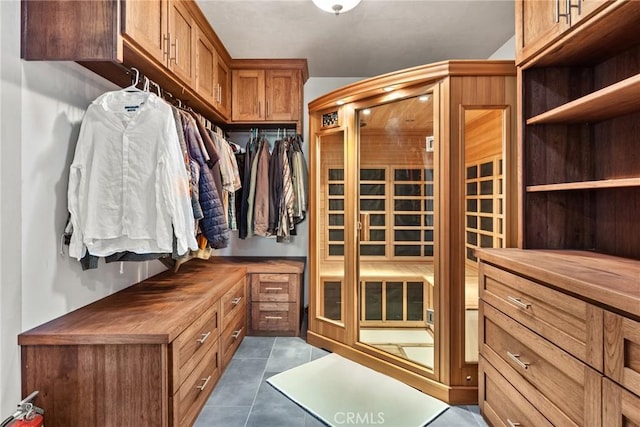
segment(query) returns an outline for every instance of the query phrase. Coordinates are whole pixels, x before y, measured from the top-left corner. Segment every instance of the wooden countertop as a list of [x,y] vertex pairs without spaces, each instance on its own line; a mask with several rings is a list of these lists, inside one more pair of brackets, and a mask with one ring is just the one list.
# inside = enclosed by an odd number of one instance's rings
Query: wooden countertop
[[286,257],[282,258],[258,257],[217,257],[213,256],[207,261],[212,264],[222,266],[233,266],[246,268],[247,273],[269,273],[292,274],[302,274],[305,268],[306,258],[302,257]]
[[166,344],[172,341],[214,301],[218,300],[231,286],[246,276],[247,269],[241,266],[221,265],[217,266],[210,262],[199,260],[191,260],[181,268],[179,273],[166,271],[21,334],[17,337],[19,345],[67,345],[90,344]]
[[620,311],[640,318],[640,261],[612,256],[594,252],[571,250],[533,250],[511,249],[479,249],[475,251],[481,260],[519,273],[535,280],[552,284],[554,287],[615,311]]

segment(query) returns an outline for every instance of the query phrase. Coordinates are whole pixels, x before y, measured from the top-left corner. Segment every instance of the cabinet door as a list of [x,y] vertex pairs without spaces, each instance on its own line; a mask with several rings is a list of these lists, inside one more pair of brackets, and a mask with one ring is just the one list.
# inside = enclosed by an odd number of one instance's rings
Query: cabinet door
[[150,55],[160,62],[165,63],[166,59],[166,47],[167,17],[168,11],[167,4],[167,0],[126,0],[124,3],[124,25],[123,34],[127,36],[132,42],[138,45]]
[[632,427],[640,425],[640,398],[614,383],[607,378],[603,378],[603,425],[609,427]]
[[569,20],[559,15],[566,13],[566,2],[558,0],[521,0],[516,3],[516,57],[518,64],[549,44],[564,31],[569,28]]
[[265,97],[265,70],[234,70],[232,76],[232,121],[239,121],[265,120],[265,107],[264,103]]
[[301,79],[299,70],[266,70],[266,85],[265,89],[266,97],[266,120],[273,121],[298,121],[300,108],[300,85]]
[[219,55],[216,66],[217,94],[217,99],[216,106],[218,110],[224,117],[228,118],[230,114],[231,101],[230,96],[230,74],[228,66]]
[[196,34],[196,25],[189,11],[184,3],[180,1],[171,1],[169,5],[169,45],[168,49],[169,55],[169,69],[175,73],[185,84],[191,85],[193,81],[195,71],[194,50]]
[[196,36],[195,51],[195,88],[197,93],[210,103],[215,105],[217,97],[217,80],[215,74],[217,67],[217,54],[212,44],[208,39],[203,31],[198,28]]
[[594,13],[606,6],[614,0],[572,0],[571,23],[572,26],[582,20],[589,17]]

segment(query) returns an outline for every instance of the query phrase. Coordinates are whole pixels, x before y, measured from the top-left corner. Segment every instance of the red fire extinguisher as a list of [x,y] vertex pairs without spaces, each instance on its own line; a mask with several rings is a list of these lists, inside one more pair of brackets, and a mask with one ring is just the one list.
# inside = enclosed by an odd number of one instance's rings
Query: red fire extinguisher
[[44,423],[43,413],[44,413],[43,409],[36,406],[32,402],[39,392],[35,391],[18,403],[18,408],[15,413],[3,421],[0,427],[43,427]]

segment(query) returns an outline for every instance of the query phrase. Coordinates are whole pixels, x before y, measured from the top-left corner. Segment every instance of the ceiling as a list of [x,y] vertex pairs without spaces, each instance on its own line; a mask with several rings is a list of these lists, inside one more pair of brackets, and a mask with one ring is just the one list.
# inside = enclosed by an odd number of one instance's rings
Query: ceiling
[[369,77],[414,66],[450,59],[486,59],[514,35],[514,0],[508,0],[364,0],[354,9],[338,16],[320,10],[309,0],[196,0],[205,15],[233,58],[307,58],[310,77]]

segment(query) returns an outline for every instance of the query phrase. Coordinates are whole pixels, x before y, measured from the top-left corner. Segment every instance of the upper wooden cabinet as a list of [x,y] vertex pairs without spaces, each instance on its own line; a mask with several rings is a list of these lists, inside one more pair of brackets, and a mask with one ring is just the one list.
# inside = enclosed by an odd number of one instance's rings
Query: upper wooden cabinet
[[167,59],[166,43],[166,39],[168,24],[168,4],[167,0],[157,0],[143,1],[129,0],[124,3],[124,19],[122,33],[130,41],[137,44],[156,60],[164,63]]
[[183,81],[190,86],[193,82],[195,71],[195,54],[196,26],[195,21],[186,3],[179,1],[169,1],[169,17],[168,30],[166,38],[168,62],[167,63],[168,68],[172,71]]
[[220,113],[227,119],[229,119],[231,110],[231,75],[228,64],[224,61],[222,57],[218,56],[216,63],[216,87],[217,87],[215,103],[214,104]]
[[292,123],[301,124],[302,114],[302,93],[303,85],[306,80],[306,61],[294,60],[270,60],[262,61],[240,60],[234,62],[234,69],[232,73],[232,122],[253,122]]
[[613,0],[517,0],[516,5],[516,59],[519,64],[530,58],[555,41],[567,31],[594,14]]

